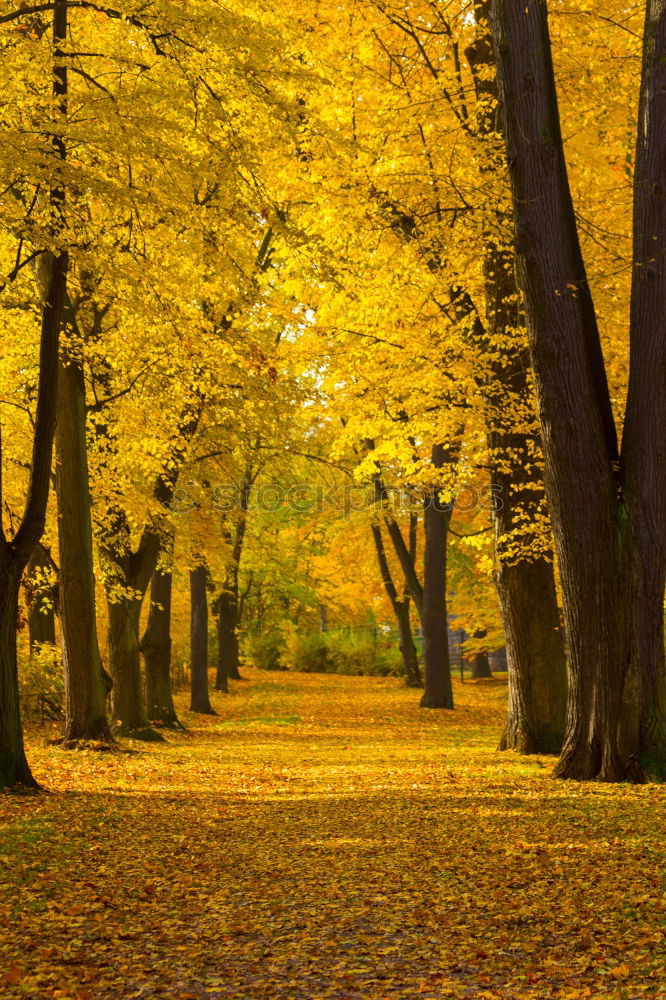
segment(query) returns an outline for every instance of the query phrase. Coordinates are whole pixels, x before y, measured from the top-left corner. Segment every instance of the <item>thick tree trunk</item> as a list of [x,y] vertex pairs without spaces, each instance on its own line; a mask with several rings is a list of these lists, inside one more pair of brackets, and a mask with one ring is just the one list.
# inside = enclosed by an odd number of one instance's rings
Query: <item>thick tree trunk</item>
[[[35,545],[43,534],[49,497],[57,397],[57,374],[59,338],[67,290],[68,254],[64,249],[54,255],[45,252],[38,259],[39,273],[43,277],[39,367],[39,373],[30,476],[24,514],[14,538],[9,542],[3,530],[1,513],[3,509],[2,478],[0,474],[0,789],[17,785],[38,787],[28,767],[23,745],[19,700],[16,640],[20,580]],[[67,112],[67,69],[62,47],[67,36],[68,6],[66,0],[54,0],[52,30],[54,56],[52,86],[55,114],[52,148],[56,161],[65,162],[67,151],[61,127]],[[54,223],[51,237],[57,242],[60,228],[64,225],[65,193],[61,173],[57,173],[50,186],[49,197]]]
[[[504,207],[486,212],[484,247],[486,316],[485,327],[475,315],[468,336],[482,361],[477,381],[484,400],[489,468],[494,501],[495,579],[507,645],[509,693],[509,715],[499,749],[515,749],[527,754],[560,751],[564,733],[567,682],[564,644],[559,621],[550,528],[545,522],[545,499],[540,439],[533,389],[529,376],[530,362],[516,277],[513,250],[505,247],[510,238],[511,220]],[[479,35],[466,51],[475,86],[477,102],[476,129],[483,141],[485,173],[499,177],[505,170],[504,148],[498,132],[497,102],[499,94],[489,16],[490,0],[476,0],[474,7]],[[470,301],[462,310],[469,315],[474,307]]]
[[2,586],[0,590],[0,790],[17,786],[38,787],[32,775],[26,759],[23,740],[19,699],[16,642],[16,631],[18,616],[18,600],[19,584],[16,567],[1,560],[0,567],[2,575]]
[[218,644],[217,653],[217,669],[215,686],[217,690],[228,691],[228,679],[241,679],[239,668],[238,613],[237,591],[224,589],[219,595],[216,601],[217,635]]
[[492,679],[492,674],[489,663],[487,651],[476,654],[472,663],[472,670],[471,675],[473,680],[484,679]]
[[530,562],[522,561],[514,565],[500,564],[497,571],[497,586],[506,638],[509,688],[508,718],[500,743],[500,750],[514,749],[522,753],[560,753],[564,731],[567,685],[562,632],[558,612],[552,563],[540,558]]
[[[556,773],[563,778],[622,780],[665,769],[666,747],[658,736],[654,754],[647,752],[643,734],[663,732],[664,665],[659,637],[662,629],[666,530],[666,452],[663,429],[666,418],[666,332],[663,321],[666,296],[666,221],[662,202],[666,185],[666,136],[664,108],[666,89],[666,10],[661,2],[648,0],[638,145],[636,158],[630,378],[622,456],[620,460],[596,317],[580,249],[563,151],[545,3],[496,2],[492,6],[493,35],[506,123],[507,156],[514,200],[517,264],[523,293],[543,438],[547,490],[560,569],[569,654],[570,682],[565,742]],[[623,719],[622,745],[619,738],[625,686],[639,693],[633,753],[626,739],[633,728]],[[638,635],[638,622],[647,642]]]
[[[476,654],[472,662],[472,666],[471,675],[473,680],[484,679],[492,679],[492,674],[490,668],[488,656],[488,651],[484,650]],[[485,630],[475,632],[474,638],[480,639],[484,638],[486,634]]]
[[170,632],[171,621],[172,575],[171,571],[163,572],[156,570],[153,574],[151,581],[149,614],[145,632],[142,638],[140,647],[145,666],[146,712],[149,721],[173,728],[181,728],[173,701],[171,682],[171,652],[172,644]]
[[140,665],[139,627],[142,601],[123,598],[114,601],[108,597],[109,628],[108,633],[109,652],[113,681],[112,697],[113,715],[118,724],[118,734],[130,738],[157,741],[163,738],[149,725],[145,707]]
[[666,575],[666,437],[664,430],[666,423],[666,326],[664,319],[666,304],[666,9],[663,0],[647,0],[634,184],[633,259],[630,326],[630,372],[622,447],[622,460],[625,472],[625,491],[635,549],[633,576],[635,587],[632,628],[632,674],[636,696],[633,746],[628,744],[627,727],[623,733],[623,752],[646,774],[666,778],[666,675],[663,610]]
[[59,561],[59,602],[66,695],[66,717],[63,745],[80,740],[110,742],[111,734],[106,709],[106,700],[112,681],[103,667],[99,651],[96,621],[96,603],[86,437],[85,384],[83,371],[78,361],[65,354],[65,361],[59,365],[59,384],[56,441],[56,484],[58,505]]
[[24,586],[27,608],[30,653],[31,657],[43,644],[56,645],[56,628],[55,621],[56,613],[57,585],[50,586],[44,591],[44,579],[53,566],[44,546],[39,542],[35,547],[30,558],[25,576]]
[[208,678],[208,614],[207,591],[207,570],[205,566],[199,566],[190,571],[191,616],[190,621],[191,655],[191,699],[190,710],[202,714],[215,714],[210,702]]
[[[424,638],[424,664],[425,686],[420,707],[435,709],[440,708],[453,709],[453,699],[448,640],[447,587],[447,550],[448,530],[451,514],[450,506],[442,503],[437,488],[425,498],[425,543],[422,629]],[[433,464],[436,469],[442,468],[449,460],[447,448],[437,444],[433,449]]]

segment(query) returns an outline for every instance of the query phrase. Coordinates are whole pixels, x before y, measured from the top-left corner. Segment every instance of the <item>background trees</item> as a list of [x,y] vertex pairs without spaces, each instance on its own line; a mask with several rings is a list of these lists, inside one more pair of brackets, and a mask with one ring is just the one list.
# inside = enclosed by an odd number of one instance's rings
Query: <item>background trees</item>
[[[623,94],[639,94],[635,61],[642,33],[634,14],[552,7],[562,101],[558,111],[544,4],[491,12],[485,1],[460,10],[427,0],[406,5],[375,0],[306,4],[268,13],[262,4],[119,5],[111,9],[60,1],[37,9],[3,6],[1,58],[8,102],[0,154],[2,310],[8,333],[0,370],[3,447],[4,586],[6,785],[29,778],[21,752],[14,648],[19,580],[43,529],[58,571],[58,640],[62,645],[67,697],[65,744],[112,741],[112,731],[155,739],[155,724],[177,724],[169,683],[177,660],[195,664],[194,707],[210,710],[206,669],[215,655],[219,691],[238,678],[242,655],[284,666],[301,641],[331,660],[336,629],[353,629],[394,650],[410,685],[424,678],[423,706],[453,707],[448,627],[464,628],[466,657],[507,644],[510,712],[500,746],[525,752],[557,752],[564,736],[565,652],[558,602],[564,603],[571,688],[562,775],[615,778],[659,771],[663,754],[663,552],[659,215],[660,14],[649,6],[641,97],[646,128],[633,155],[637,109]],[[62,325],[55,467],[51,469],[57,333]],[[635,192],[633,258],[628,247],[631,186]],[[622,309],[631,285],[630,338],[626,338]],[[46,510],[52,470],[57,490]],[[525,74],[535,77],[524,102]],[[583,257],[596,262],[588,280]]]

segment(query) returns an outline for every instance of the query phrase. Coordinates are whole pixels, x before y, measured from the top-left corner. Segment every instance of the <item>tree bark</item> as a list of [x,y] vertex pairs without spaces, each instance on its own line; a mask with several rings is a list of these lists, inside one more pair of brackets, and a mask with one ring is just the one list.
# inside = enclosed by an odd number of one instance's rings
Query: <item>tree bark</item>
[[16,639],[16,630],[18,615],[18,598],[19,588],[16,566],[1,559],[2,583],[0,587],[0,790],[18,786],[39,787],[30,770],[24,750],[19,698]]
[[141,641],[140,648],[144,660],[146,685],[146,710],[148,721],[172,728],[182,728],[177,716],[173,700],[171,682],[171,654],[172,644],[170,632],[171,621],[172,575],[171,570],[164,572],[156,570],[151,578],[150,605],[146,629]]
[[[472,679],[492,679],[492,673],[490,669],[487,649],[476,654],[472,662]],[[485,630],[475,632],[474,638],[480,639],[484,638],[486,634]]]
[[[30,477],[24,514],[13,540],[9,541],[0,522],[0,789],[12,788],[18,785],[38,787],[28,765],[24,749],[20,712],[17,665],[17,638],[18,600],[20,581],[34,546],[43,534],[49,493],[56,417],[58,348],[67,288],[68,254],[62,250],[54,255],[44,253],[39,261],[43,266],[44,284],[40,339],[39,374]],[[67,35],[67,0],[55,0],[53,8],[53,37],[54,67],[52,89],[58,121],[53,140],[56,165],[66,161],[66,146],[59,126],[66,121],[67,103],[67,71],[62,49]],[[64,220],[65,190],[62,174],[58,173],[50,187],[50,200],[55,218],[53,236],[57,238]],[[2,477],[0,472],[0,513],[3,507]],[[0,447],[0,471],[3,464]]]
[[112,738],[106,711],[106,701],[112,680],[103,668],[98,643],[96,619],[96,602],[86,436],[85,383],[83,371],[79,361],[64,350],[59,367],[59,384],[56,439],[56,486],[58,506],[59,562],[59,601],[66,696],[66,715],[63,745],[71,745],[80,740],[110,742]]
[[391,604],[398,626],[405,681],[408,687],[422,688],[423,684],[418,663],[416,648],[413,639],[411,627],[409,605],[409,598],[406,594],[400,599],[391,573],[386,554],[380,526],[372,523],[372,532],[380,571],[385,590]]
[[564,730],[567,686],[562,633],[557,605],[552,564],[541,558],[514,564],[500,564],[497,571],[499,598],[506,639],[509,698],[507,722],[499,745],[500,750],[513,750],[527,754],[560,753]]
[[[660,642],[663,612],[666,525],[664,419],[666,415],[666,330],[662,321],[666,305],[666,226],[662,201],[666,187],[666,130],[664,123],[666,80],[666,11],[661,0],[648,0],[635,185],[630,377],[623,448],[620,459],[596,316],[581,254],[564,157],[545,4],[495,0],[492,7],[492,26],[506,126],[507,156],[513,194],[518,272],[523,292],[545,454],[545,477],[561,576],[569,654],[570,682],[565,742],[556,773],[563,778],[622,780],[665,771],[663,647]],[[635,724],[622,727],[627,737],[619,742],[625,688],[638,690]]]
[[[483,397],[493,504],[492,509],[495,546],[495,580],[507,646],[509,695],[509,714],[499,749],[514,749],[524,753],[559,753],[564,735],[567,683],[565,651],[559,616],[550,531],[544,523],[546,513],[540,436],[530,373],[530,360],[516,279],[513,248],[505,244],[510,237],[511,219],[503,209],[486,212],[484,243],[486,322],[484,326],[475,312],[469,327],[469,338],[481,361],[477,383]],[[476,0],[475,13],[479,35],[465,52],[474,78],[477,106],[476,130],[484,145],[484,173],[504,173],[504,153],[497,107],[499,93],[489,16],[490,0]],[[473,303],[467,302],[462,312],[471,317]]]
[[142,686],[140,662],[139,627],[142,601],[124,597],[115,600],[115,595],[107,594],[109,627],[108,632],[109,653],[113,679],[112,700],[114,718],[118,724],[117,735],[148,741],[162,741],[162,737],[149,725]]
[[[633,256],[630,325],[630,373],[622,444],[622,462],[625,474],[624,487],[634,549],[632,574],[635,585],[632,626],[631,681],[627,693],[620,745],[625,758],[636,759],[644,773],[666,779],[666,666],[664,660],[664,590],[666,578],[666,436],[663,429],[666,424],[666,326],[664,322],[666,303],[666,9],[662,0],[648,0],[644,31],[643,58],[634,183]],[[625,721],[633,716],[635,720],[633,727]]]
[[[424,638],[424,663],[425,689],[420,703],[421,707],[435,709],[440,708],[453,709],[453,694],[451,678],[448,639],[447,586],[447,544],[451,510],[450,505],[441,502],[439,491],[435,486],[425,499],[425,540],[422,630]],[[440,444],[433,447],[432,458],[434,469],[440,469],[450,461],[450,450]]]
[[403,661],[403,667],[405,675],[405,682],[408,687],[415,688],[423,688],[423,681],[419,666],[417,652],[413,637],[410,618],[409,599],[404,597],[402,601],[398,601],[395,610],[400,640],[400,649]]
[[202,714],[215,714],[210,702],[208,679],[208,634],[207,569],[202,565],[190,571],[191,616],[190,621],[191,653],[191,698],[190,711]]
[[217,630],[217,654],[216,689],[222,691],[228,691],[228,679],[240,679],[239,666],[239,649],[237,629],[237,602],[235,594],[231,591],[225,589],[218,596],[215,602],[215,611]]

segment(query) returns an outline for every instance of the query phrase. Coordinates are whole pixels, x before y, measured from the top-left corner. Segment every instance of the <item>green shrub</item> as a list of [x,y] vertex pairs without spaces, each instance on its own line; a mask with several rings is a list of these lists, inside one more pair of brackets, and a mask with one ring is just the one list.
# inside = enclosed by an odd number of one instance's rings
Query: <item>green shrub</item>
[[35,717],[59,720],[63,718],[65,697],[63,668],[59,648],[48,643],[43,643],[21,664],[19,672],[19,685],[22,713],[27,717]]
[[244,645],[244,655],[258,668],[264,670],[282,670],[287,669],[283,662],[285,649],[285,638],[279,631],[272,629],[264,633],[259,633],[249,636]]
[[336,673],[347,675],[368,676],[400,676],[403,671],[401,654],[397,640],[393,641],[381,635],[375,637],[369,632],[352,633],[332,632],[326,635],[330,655],[335,665],[334,669]]
[[289,665],[291,669],[301,672],[326,673],[335,672],[335,666],[333,658],[330,654],[325,636],[320,633],[301,633],[289,638]]

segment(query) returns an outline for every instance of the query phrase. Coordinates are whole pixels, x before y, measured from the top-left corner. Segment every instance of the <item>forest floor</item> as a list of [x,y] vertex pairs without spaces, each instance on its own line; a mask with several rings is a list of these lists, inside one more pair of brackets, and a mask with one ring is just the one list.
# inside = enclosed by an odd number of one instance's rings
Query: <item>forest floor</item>
[[496,753],[507,690],[502,682],[455,684],[456,712],[418,710],[418,694],[392,679],[264,673],[249,669],[230,695],[215,695],[218,717],[194,717],[179,703],[188,732],[170,734],[164,744],[123,743],[123,753],[69,752],[45,745],[45,731],[29,733],[28,750],[34,773],[50,794],[0,797],[0,997],[72,1000],[128,1000],[135,997],[225,1000],[438,1000],[442,998],[592,998],[666,998],[666,936],[663,865],[666,796],[663,788],[564,783],[550,778],[552,760]]

